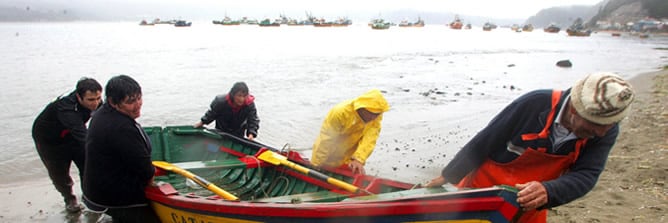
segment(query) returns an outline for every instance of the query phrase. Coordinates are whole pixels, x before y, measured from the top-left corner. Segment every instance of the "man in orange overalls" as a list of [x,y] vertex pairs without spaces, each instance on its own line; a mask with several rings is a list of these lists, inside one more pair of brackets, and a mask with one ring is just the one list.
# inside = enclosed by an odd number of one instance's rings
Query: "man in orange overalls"
[[564,91],[556,90],[538,90],[527,93],[514,101],[502,111],[481,131],[463,147],[443,170],[440,176],[430,181],[426,186],[430,187],[439,186],[446,183],[454,183],[461,187],[471,187],[478,188],[504,184],[514,186],[519,189],[517,201],[525,212],[518,222],[546,222],[547,216],[546,208],[555,207],[572,201],[588,193],[594,186],[604,168],[609,153],[619,133],[618,123],[625,118],[630,109],[629,107],[634,98],[634,93],[630,85],[617,75],[610,73],[593,73],[580,80],[570,89]]

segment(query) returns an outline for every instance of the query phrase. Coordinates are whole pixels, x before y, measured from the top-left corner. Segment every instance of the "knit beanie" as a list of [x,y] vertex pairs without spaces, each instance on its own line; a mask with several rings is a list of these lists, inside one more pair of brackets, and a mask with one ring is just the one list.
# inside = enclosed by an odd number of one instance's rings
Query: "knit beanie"
[[579,115],[585,119],[591,122],[603,125],[613,124],[618,122],[625,118],[629,111],[631,102],[634,100],[634,92],[630,84],[615,74],[606,72],[590,74],[575,83],[572,89],[571,96],[572,104]]

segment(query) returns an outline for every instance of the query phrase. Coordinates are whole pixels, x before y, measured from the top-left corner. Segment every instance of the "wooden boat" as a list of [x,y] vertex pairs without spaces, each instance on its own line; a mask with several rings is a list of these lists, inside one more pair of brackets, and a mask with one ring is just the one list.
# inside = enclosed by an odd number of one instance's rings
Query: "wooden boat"
[[372,29],[381,30],[388,29],[391,27],[391,23],[389,22],[387,22],[382,19],[374,19],[370,25]]
[[[460,190],[453,186],[424,188],[408,183],[366,175],[354,175],[347,169],[322,169],[317,172],[295,151],[279,151],[265,145],[207,129],[194,129],[189,126],[172,126],[168,127],[145,127],[153,148],[152,157],[157,167],[167,162],[173,172],[158,171],[155,178],[156,186],[147,187],[146,194],[153,208],[163,222],[344,222],[349,223],[364,222],[511,222],[519,217],[520,213],[516,199],[516,189],[504,186],[476,189]],[[285,158],[278,163],[264,154]],[[210,190],[200,188],[196,184],[203,185]],[[192,175],[184,174],[184,170]]]
[[259,26],[264,27],[279,27],[281,24],[277,22],[271,22],[271,20],[269,19],[265,19],[261,21],[258,24]]
[[154,23],[150,23],[145,20],[143,20],[138,24],[141,26],[152,26],[156,25]]
[[188,22],[184,20],[177,20],[174,24],[175,27],[187,27],[191,26],[192,22]]
[[577,18],[573,23],[566,31],[569,37],[570,36],[584,37],[592,35],[591,34],[591,30],[585,29],[585,27],[582,19],[581,18]]
[[522,27],[522,31],[527,32],[532,32],[534,28],[532,24],[526,24]]
[[568,35],[569,36],[586,37],[591,35],[591,31],[590,30],[586,30],[570,29],[570,28],[566,30],[566,31]]
[[225,16],[223,20],[212,20],[213,25],[214,24],[221,25],[227,25],[225,26],[234,25],[240,25],[241,23],[241,21],[237,20],[232,20],[230,17],[226,16]]
[[454,20],[454,21],[450,23],[449,24],[450,28],[455,29],[462,29],[463,24],[460,19],[456,14]]
[[424,20],[422,20],[419,16],[417,21],[412,23],[407,21],[408,20],[404,20],[399,24],[397,25],[400,27],[424,27],[424,24],[425,26]]
[[495,29],[498,27],[494,24],[489,22],[486,22],[483,26],[483,31],[492,31],[490,30]]
[[550,25],[544,28],[544,32],[551,33],[557,33],[559,32],[561,28],[555,24],[550,24]]

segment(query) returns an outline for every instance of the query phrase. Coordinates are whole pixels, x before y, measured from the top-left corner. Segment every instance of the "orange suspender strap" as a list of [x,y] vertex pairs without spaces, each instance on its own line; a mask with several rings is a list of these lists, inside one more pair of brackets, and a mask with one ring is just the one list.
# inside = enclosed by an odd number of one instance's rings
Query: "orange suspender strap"
[[574,158],[573,163],[578,159],[579,155],[580,152],[582,148],[583,148],[587,141],[587,138],[583,138],[585,139],[580,139],[576,141],[575,149],[574,153]]
[[545,127],[543,129],[540,133],[529,133],[521,135],[523,141],[527,141],[547,138],[549,134],[549,129],[553,121],[557,106],[559,101],[561,97],[561,90],[553,90],[552,95],[551,106],[551,110],[549,114],[548,115]]

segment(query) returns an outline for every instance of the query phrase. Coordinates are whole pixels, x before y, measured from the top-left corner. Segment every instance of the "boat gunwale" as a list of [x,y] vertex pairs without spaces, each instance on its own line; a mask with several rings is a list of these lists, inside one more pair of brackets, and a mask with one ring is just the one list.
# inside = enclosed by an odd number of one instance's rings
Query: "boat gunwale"
[[[345,200],[321,202],[258,202],[253,200],[239,201],[228,201],[215,196],[205,197],[179,192],[169,183],[164,183],[160,185],[147,188],[146,195],[151,202],[176,210],[213,216],[232,217],[251,220],[271,217],[303,219],[334,218],[342,218],[346,216],[381,218],[385,216],[438,215],[444,214],[448,215],[469,214],[473,212],[492,212],[501,216],[505,219],[511,219],[520,213],[518,204],[515,199],[517,190],[511,187],[500,186],[476,189],[470,189],[421,194],[410,194],[411,191],[415,185],[389,179],[364,175],[354,175],[348,170],[337,168],[322,168],[320,169],[352,180],[352,184],[374,191],[378,192],[383,186],[400,190],[377,194],[380,195],[398,192],[409,192],[409,194],[393,197],[376,199]],[[220,146],[219,150],[229,154],[245,163],[255,162],[257,158],[247,153],[258,150],[255,155],[267,150],[285,154],[291,161],[310,167],[310,163],[297,152],[292,150],[280,151],[258,142],[253,142],[224,133],[208,129],[187,129],[183,132],[208,135],[217,138],[221,137],[231,139],[233,144],[242,144],[242,151],[235,149]],[[263,165],[258,164],[254,167],[246,166],[240,166],[236,169],[251,168],[275,168],[275,171],[283,172],[305,182],[326,189],[321,191],[327,191],[339,193],[350,198],[372,196],[358,193],[354,194],[308,176],[283,166]],[[164,127],[160,132],[163,147],[168,145],[167,136],[162,135],[167,128],[176,129],[180,126]],[[168,158],[169,149],[162,149],[163,157]],[[177,135],[179,130],[174,130]]]

